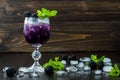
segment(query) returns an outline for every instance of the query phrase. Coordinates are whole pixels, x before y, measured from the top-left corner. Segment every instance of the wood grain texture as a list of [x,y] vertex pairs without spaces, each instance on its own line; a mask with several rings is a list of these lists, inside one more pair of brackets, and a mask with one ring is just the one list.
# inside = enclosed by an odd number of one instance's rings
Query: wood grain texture
[[51,19],[51,36],[48,42],[39,49],[43,52],[59,52],[80,51],[119,51],[120,49],[120,1],[118,0],[67,0],[39,0],[19,0],[21,1],[15,0],[0,0],[0,52],[29,52],[33,51],[33,47],[24,40],[24,37],[22,32],[24,19],[23,13],[27,10],[34,12],[38,9],[40,9],[43,7],[50,9],[57,9],[59,12],[57,16],[52,18]]
[[[90,52],[84,51],[86,52],[73,52],[65,53],[67,52],[63,53],[65,52],[60,53],[62,52],[48,53],[44,53],[43,51],[41,59],[39,61],[41,65],[42,65],[49,61],[49,59],[53,59],[57,56],[61,59],[62,56],[65,55],[69,57],[70,56],[74,54],[76,57],[79,62],[79,59],[82,57],[91,56],[89,55],[94,54],[98,56],[98,58],[104,55],[106,57],[110,58],[113,64],[115,64],[115,63],[119,65],[120,67],[120,57],[119,59],[120,55],[119,56],[120,52],[117,52],[113,51],[115,52],[109,51],[111,52],[99,51],[101,52],[97,51]],[[4,52],[0,54],[0,66],[1,64],[0,68],[2,71],[3,67],[7,66],[14,67],[18,68],[22,66],[28,67],[32,65],[33,64],[33,60],[31,56],[31,52],[20,52],[14,53],[16,52],[12,53],[8,52]]]

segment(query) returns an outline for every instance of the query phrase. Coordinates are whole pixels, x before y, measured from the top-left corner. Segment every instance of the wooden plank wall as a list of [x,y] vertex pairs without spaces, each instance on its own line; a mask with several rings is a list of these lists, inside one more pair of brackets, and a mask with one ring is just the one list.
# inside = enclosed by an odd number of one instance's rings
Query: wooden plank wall
[[51,19],[51,36],[48,42],[39,49],[43,52],[57,52],[84,51],[119,51],[120,49],[120,0],[0,0],[0,52],[29,52],[33,51],[33,47],[24,40],[23,33],[22,34],[24,18],[23,13],[27,10],[34,12],[38,9],[40,9],[43,7],[50,9],[57,9],[59,13],[56,17],[52,18]]

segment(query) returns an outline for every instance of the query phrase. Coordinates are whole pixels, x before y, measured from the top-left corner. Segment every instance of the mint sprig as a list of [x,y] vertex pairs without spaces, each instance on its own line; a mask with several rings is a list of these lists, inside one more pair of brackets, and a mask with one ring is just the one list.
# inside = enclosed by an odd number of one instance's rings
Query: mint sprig
[[44,64],[43,63],[43,68],[46,68],[48,66],[52,66],[53,67],[53,71],[57,71],[62,70],[64,69],[64,65],[60,62],[62,61],[59,61],[59,57],[55,57],[54,61],[53,59],[48,60],[50,61],[48,62]]
[[93,61],[97,64],[101,61],[103,61],[105,57],[106,56],[102,56],[102,57],[98,59],[97,55],[93,55],[93,53],[90,57],[92,61]]
[[114,66],[111,70],[109,74],[111,76],[120,76],[120,70],[117,64],[114,64]]
[[40,9],[42,10],[37,10],[37,16],[42,19],[47,18],[49,18],[57,15],[58,11],[56,10],[49,10],[45,8]]

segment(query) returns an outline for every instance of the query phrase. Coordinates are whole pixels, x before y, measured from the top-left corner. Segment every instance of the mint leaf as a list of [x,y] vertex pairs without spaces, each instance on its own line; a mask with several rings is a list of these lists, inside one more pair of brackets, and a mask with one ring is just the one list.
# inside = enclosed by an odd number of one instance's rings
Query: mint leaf
[[110,73],[108,74],[111,76],[119,76],[120,74],[115,71],[115,69],[112,69]]
[[57,12],[57,10],[53,10],[50,12],[50,16],[56,16]]
[[37,16],[40,18],[44,18],[44,15],[41,10],[37,10]]
[[37,10],[38,15],[37,13],[38,16],[42,16],[42,12],[39,10]]
[[99,60],[99,61],[103,61],[105,57],[106,56],[102,56]]
[[55,60],[56,62],[59,61],[59,57],[55,57]]
[[91,60],[95,62],[97,64],[101,61],[103,61],[105,57],[106,56],[102,56],[99,60],[97,56],[98,55],[94,55],[92,54],[90,58],[91,58]]
[[52,63],[55,62],[51,59],[50,58],[49,63]]
[[112,68],[109,74],[111,76],[119,76],[120,75],[120,71],[118,65],[116,63],[113,68],[113,70]]
[[97,55],[91,55],[91,57],[90,57],[92,61],[95,61],[93,62],[98,63]]
[[42,10],[37,10],[37,16],[42,19],[47,18],[49,18],[57,15],[58,11],[56,10],[51,10],[51,11],[45,8],[40,9]]
[[114,65],[115,70],[119,73],[120,72],[119,68],[117,64]]
[[54,71],[56,71],[64,69],[64,66],[60,60],[59,62],[59,57],[55,57],[54,61],[53,59],[50,59],[47,63],[43,64],[43,68],[46,68],[48,66],[52,66]]
[[50,11],[44,8],[42,8],[42,12],[45,17],[49,17],[48,16],[50,13]]
[[49,63],[45,63],[42,67],[44,68],[48,66],[50,66],[50,64]]

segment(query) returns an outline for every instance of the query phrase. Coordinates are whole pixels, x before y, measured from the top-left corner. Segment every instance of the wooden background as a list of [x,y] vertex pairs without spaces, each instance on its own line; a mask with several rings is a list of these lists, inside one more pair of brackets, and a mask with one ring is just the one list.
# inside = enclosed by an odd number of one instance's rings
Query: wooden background
[[23,33],[22,34],[24,18],[23,13],[27,10],[34,12],[38,9],[40,9],[44,7],[51,10],[52,9],[57,9],[59,13],[56,17],[51,18],[51,36],[48,42],[39,49],[43,52],[66,52],[77,51],[75,52],[84,51],[119,51],[120,49],[120,0],[0,0],[0,52],[29,52],[33,51],[33,47],[24,40]]

